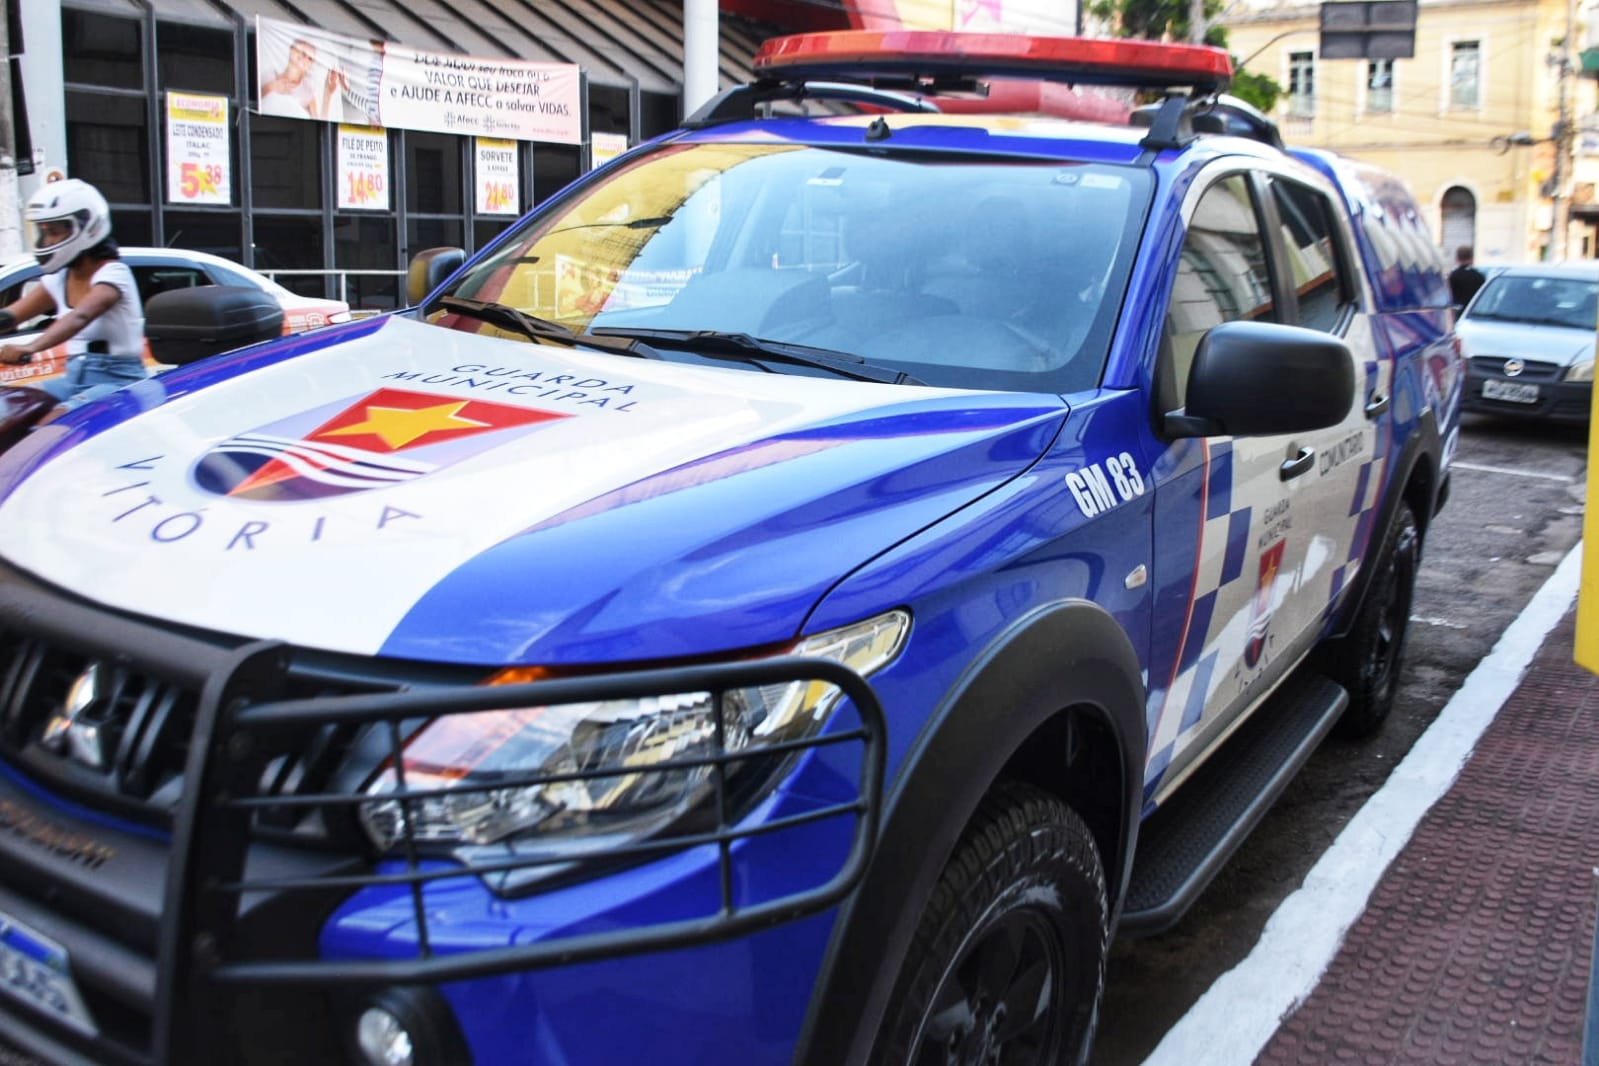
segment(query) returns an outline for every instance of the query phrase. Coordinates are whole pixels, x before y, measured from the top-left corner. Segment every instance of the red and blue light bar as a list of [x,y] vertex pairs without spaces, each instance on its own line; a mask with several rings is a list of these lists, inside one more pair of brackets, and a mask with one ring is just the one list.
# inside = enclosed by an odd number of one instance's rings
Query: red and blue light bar
[[1157,89],[1187,87],[1206,95],[1225,91],[1233,74],[1230,56],[1220,48],[1146,41],[919,30],[851,30],[792,35],[766,40],[752,63],[758,77],[788,80],[837,78],[870,82],[874,77],[926,79],[989,77],[1034,79],[1086,85],[1104,85]]

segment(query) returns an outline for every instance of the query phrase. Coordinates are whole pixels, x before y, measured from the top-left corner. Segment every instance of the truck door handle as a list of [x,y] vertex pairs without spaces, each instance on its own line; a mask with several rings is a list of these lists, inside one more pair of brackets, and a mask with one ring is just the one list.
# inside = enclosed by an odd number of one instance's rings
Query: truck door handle
[[1301,447],[1295,456],[1284,461],[1280,467],[1280,477],[1282,481],[1287,481],[1306,473],[1313,467],[1315,453],[1313,448]]
[[1391,395],[1382,395],[1372,397],[1364,407],[1364,413],[1368,419],[1374,419],[1385,413],[1391,405]]

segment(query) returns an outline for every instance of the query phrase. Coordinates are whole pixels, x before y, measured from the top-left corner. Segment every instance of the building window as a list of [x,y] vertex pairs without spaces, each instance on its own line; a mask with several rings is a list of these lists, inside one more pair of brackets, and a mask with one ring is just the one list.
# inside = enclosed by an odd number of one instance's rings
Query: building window
[[211,93],[232,96],[234,91],[234,34],[230,31],[191,26],[180,23],[160,22],[157,27],[156,55],[158,88]]
[[413,131],[404,133],[404,146],[407,210],[414,213],[460,215],[464,208],[462,185],[463,159],[466,140],[460,136]]
[[334,267],[348,272],[346,298],[353,308],[369,310],[390,310],[403,306],[400,298],[399,269],[400,257],[397,242],[396,221],[393,215],[356,215],[341,212],[334,221]]
[[65,81],[98,87],[144,90],[141,25],[137,21],[64,8],[61,13],[63,74]]
[[641,135],[643,139],[648,139],[669,131],[679,125],[680,101],[676,94],[664,94],[645,91],[640,94],[640,117]]
[[1449,105],[1452,109],[1480,109],[1481,62],[1480,41],[1455,41],[1451,46],[1450,92]]
[[1394,110],[1393,83],[1394,70],[1392,59],[1373,59],[1367,61],[1365,110],[1369,113],[1390,113]]
[[540,204],[558,192],[582,173],[579,148],[565,145],[537,143],[533,151],[533,192],[535,204]]
[[322,163],[321,141],[323,124],[313,122],[254,114],[252,118],[250,139],[252,192],[256,208],[320,209],[323,199],[321,179]]
[[322,272],[325,265],[322,220],[320,215],[301,214],[297,215],[258,213],[253,218],[253,261],[256,269],[267,272],[287,288],[305,295],[320,297],[328,295],[327,282]]
[[1306,118],[1313,117],[1315,110],[1315,83],[1314,52],[1293,52],[1289,56],[1289,112],[1292,117]]
[[74,175],[96,186],[109,202],[116,204],[148,204],[150,200],[150,140],[145,100],[131,96],[118,96],[69,90],[66,95],[68,170]]
[[236,211],[214,212],[168,210],[163,217],[164,237],[161,243],[167,246],[188,248],[211,253],[236,262],[243,262],[241,217]]

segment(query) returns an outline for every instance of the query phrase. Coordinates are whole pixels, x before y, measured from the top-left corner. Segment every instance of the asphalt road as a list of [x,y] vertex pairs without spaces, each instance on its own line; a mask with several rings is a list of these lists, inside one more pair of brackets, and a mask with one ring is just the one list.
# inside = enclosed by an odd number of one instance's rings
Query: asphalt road
[[1094,1066],[1136,1066],[1215,979],[1245,957],[1280,900],[1294,889],[1342,827],[1378,787],[1581,535],[1587,449],[1587,428],[1501,421],[1468,415],[1456,459],[1451,498],[1428,533],[1415,597],[1403,679],[1392,716],[1380,734],[1366,741],[1327,740],[1178,927],[1156,938],[1118,942],[1111,955],[1107,993],[1093,1059]]

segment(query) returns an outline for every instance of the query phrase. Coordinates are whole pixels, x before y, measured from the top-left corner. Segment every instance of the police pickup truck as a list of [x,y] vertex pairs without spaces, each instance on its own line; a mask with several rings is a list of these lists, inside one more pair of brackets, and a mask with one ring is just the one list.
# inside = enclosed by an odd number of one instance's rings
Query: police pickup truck
[[[852,31],[768,41],[757,78],[564,190],[475,257],[421,256],[412,309],[195,360],[32,429],[0,459],[0,1040],[50,1061],[116,1063],[588,1064],[1073,1062],[1089,1054],[1112,937],[1161,931],[1177,919],[1323,736],[1377,730],[1393,702],[1419,553],[1447,489],[1463,377],[1442,270],[1424,221],[1398,180],[1346,158],[1284,148],[1268,121],[1225,95],[1231,64],[1216,49],[1097,40]],[[1120,123],[993,111],[1005,86],[1098,82],[1157,94]]]

